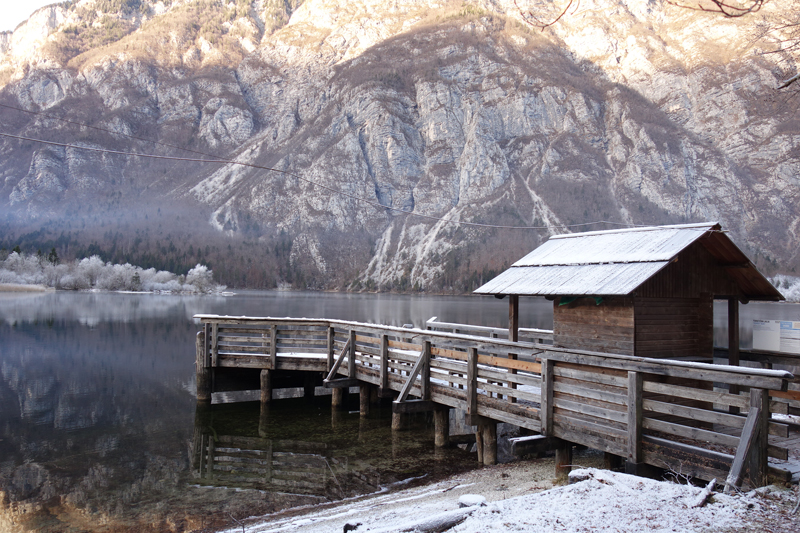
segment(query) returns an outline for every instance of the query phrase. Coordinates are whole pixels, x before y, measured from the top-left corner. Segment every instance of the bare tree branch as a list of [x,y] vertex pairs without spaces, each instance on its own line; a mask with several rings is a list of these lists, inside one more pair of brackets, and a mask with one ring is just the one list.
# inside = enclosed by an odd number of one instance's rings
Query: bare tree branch
[[798,73],[784,81],[779,87],[778,85],[778,89],[783,89],[788,87],[800,79],[800,73]]
[[[513,0],[516,7],[522,16],[523,20],[529,25],[540,28],[542,30],[557,23],[569,10],[575,0],[570,0],[562,12],[554,19],[549,22],[542,21],[531,11],[524,12],[517,3],[517,0]],[[577,10],[580,4],[580,0],[578,0],[575,10]],[[532,19],[535,23],[531,22]]]
[[685,9],[707,12],[720,13],[729,18],[738,18],[753,13],[758,12],[768,0],[725,1],[721,0],[701,0],[696,4],[684,3],[673,0],[665,0],[668,4]]

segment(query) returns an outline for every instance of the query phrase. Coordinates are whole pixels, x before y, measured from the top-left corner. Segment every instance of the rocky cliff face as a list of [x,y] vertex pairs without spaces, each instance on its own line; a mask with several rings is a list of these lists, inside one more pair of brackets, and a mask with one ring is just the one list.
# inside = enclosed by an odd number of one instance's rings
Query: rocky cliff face
[[[268,256],[285,257],[267,267],[266,285],[285,281],[314,287],[467,289],[521,256],[552,233],[611,227],[584,223],[653,224],[718,219],[763,268],[797,268],[799,206],[796,109],[771,89],[794,68],[791,56],[755,53],[772,47],[768,40],[752,41],[752,23],[674,8],[661,2],[587,1],[545,32],[529,27],[512,1],[438,2],[361,0],[343,3],[330,0],[230,2],[203,0],[165,2],[80,0],[67,7],[47,7],[0,41],[1,104],[40,114],[0,108],[4,133],[110,150],[207,159],[185,148],[260,167],[140,158],[5,138],[0,141],[0,198],[11,238],[54,235],[53,219],[108,224],[119,234],[135,219],[143,236],[149,223],[135,215],[154,204],[192,209],[183,245],[202,246],[201,226]],[[509,229],[480,225],[542,227],[544,229]],[[76,229],[65,240],[87,239]]]

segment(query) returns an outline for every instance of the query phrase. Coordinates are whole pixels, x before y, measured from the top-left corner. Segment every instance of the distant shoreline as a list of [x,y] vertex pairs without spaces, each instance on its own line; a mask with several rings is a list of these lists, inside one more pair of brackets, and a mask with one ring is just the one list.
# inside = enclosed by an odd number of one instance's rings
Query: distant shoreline
[[48,292],[55,291],[55,289],[41,285],[13,284],[7,283],[0,283],[0,292]]

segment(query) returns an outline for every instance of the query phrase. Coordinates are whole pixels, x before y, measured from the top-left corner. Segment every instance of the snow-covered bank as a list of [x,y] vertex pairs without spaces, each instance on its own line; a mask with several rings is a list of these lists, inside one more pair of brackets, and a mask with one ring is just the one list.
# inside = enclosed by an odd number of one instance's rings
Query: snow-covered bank
[[153,268],[145,269],[129,264],[118,264],[106,263],[97,255],[82,259],[61,263],[54,249],[49,256],[27,254],[12,252],[4,258],[0,255],[0,283],[13,286],[28,285],[40,285],[56,289],[69,290],[86,290],[93,289],[110,291],[152,292],[189,294],[222,292],[227,288],[214,282],[212,271],[204,265],[198,264],[184,276],[165,271],[158,271]]
[[[445,531],[445,529],[426,529],[424,524],[449,523],[448,532],[463,533],[517,531],[542,532],[636,532],[728,532],[759,531],[800,532],[800,516],[790,514],[797,497],[797,487],[782,489],[769,487],[745,494],[725,495],[716,492],[706,505],[695,506],[702,487],[653,480],[592,468],[573,471],[581,480],[569,485],[552,488],[550,480],[540,478],[543,471],[533,462],[521,462],[473,471],[424,487],[414,488],[323,508],[314,508],[301,515],[288,516],[284,513],[247,521],[246,531],[251,533],[294,532],[328,532]],[[467,493],[486,498],[487,504],[459,510],[459,502],[476,503],[482,498],[466,499]],[[242,531],[240,526],[229,531]]]

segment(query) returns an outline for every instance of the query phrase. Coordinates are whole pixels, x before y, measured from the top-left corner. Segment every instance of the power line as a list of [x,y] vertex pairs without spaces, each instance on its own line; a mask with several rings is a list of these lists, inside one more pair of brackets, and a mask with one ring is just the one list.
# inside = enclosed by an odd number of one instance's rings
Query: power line
[[[410,215],[426,219],[465,226],[496,229],[548,230],[559,228],[573,228],[604,224],[614,225],[626,227],[637,227],[637,225],[606,221],[599,221],[567,225],[545,226],[515,226],[497,225],[468,222],[417,213],[381,204],[368,199],[347,193],[308,179],[288,171],[253,164],[219,157],[200,152],[105,129],[86,125],[49,115],[41,114],[47,117],[105,132],[128,137],[211,157],[216,159],[204,159],[129,152],[50,141],[0,132],[0,136],[4,137],[73,149],[84,150],[110,154],[164,160],[204,163],[232,164],[284,174],[309,184],[350,199],[368,204],[379,209],[385,209],[406,215]],[[0,107],[18,110],[34,114],[38,113],[0,104]]]
[[75,121],[38,111],[33,111],[18,107],[0,103],[0,107],[34,115],[40,116],[65,123],[110,134],[122,136],[162,146],[180,150],[190,153],[211,157],[219,157],[212,154],[158,141],[116,131]]

